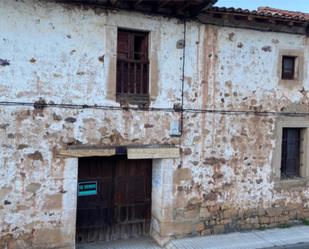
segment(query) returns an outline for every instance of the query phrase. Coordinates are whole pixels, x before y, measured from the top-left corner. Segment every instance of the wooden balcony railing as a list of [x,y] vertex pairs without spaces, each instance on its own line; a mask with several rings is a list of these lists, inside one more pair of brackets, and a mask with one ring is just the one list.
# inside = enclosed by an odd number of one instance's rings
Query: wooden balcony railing
[[117,77],[116,81],[117,83],[116,90],[116,94],[118,98],[132,102],[148,102],[149,98],[149,62],[145,61],[125,59],[117,58]]

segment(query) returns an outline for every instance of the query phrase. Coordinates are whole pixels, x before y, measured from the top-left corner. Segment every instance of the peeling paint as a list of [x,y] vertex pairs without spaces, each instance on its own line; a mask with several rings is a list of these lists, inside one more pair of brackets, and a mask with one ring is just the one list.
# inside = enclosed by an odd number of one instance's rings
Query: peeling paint
[[0,66],[5,67],[5,66],[9,66],[10,64],[10,62],[6,59],[0,59]]
[[[183,41],[183,23],[175,19],[120,11],[102,11],[39,1],[15,1],[5,0],[0,2],[0,18],[9,25],[0,25],[0,32],[8,41],[1,41],[1,56],[14,62],[1,70],[0,79],[1,101],[16,101],[34,103],[34,106],[0,106],[0,200],[0,215],[1,219],[0,248],[7,244],[23,245],[27,248],[74,247],[76,202],[77,160],[57,157],[57,150],[66,149],[69,145],[112,146],[163,144],[181,146],[181,159],[153,159],[153,189],[152,202],[153,228],[162,237],[191,234],[208,234],[258,228],[309,217],[309,191],[307,186],[292,188],[275,188],[272,164],[276,143],[277,116],[232,115],[197,112],[183,112],[183,134],[180,138],[170,136],[170,124],[181,117],[182,83],[184,79],[184,108],[203,110],[249,111],[278,111],[309,112],[308,80],[307,71],[300,87],[293,89],[280,85],[277,72],[279,51],[283,49],[302,50],[306,56],[309,52],[308,45],[302,36],[288,34],[203,25],[189,20],[186,25],[186,40]],[[68,104],[119,107],[115,97],[116,67],[116,38],[117,27],[149,31],[151,107],[174,109],[174,112],[157,111],[111,110],[100,108],[58,108],[55,104],[64,103]],[[183,49],[185,49],[185,69],[183,65]]]

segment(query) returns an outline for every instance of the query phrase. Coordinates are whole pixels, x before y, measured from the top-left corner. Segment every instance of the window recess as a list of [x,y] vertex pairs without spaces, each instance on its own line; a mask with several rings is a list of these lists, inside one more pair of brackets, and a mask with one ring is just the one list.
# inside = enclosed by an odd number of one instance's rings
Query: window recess
[[304,129],[300,128],[283,128],[282,134],[282,138],[281,169],[281,178],[284,179],[291,178],[300,177],[301,161],[302,156],[303,152],[304,136]]
[[282,59],[282,76],[281,78],[285,80],[291,80],[295,79],[295,75],[296,69],[295,71],[296,63],[296,58],[298,57],[292,56],[283,56]]

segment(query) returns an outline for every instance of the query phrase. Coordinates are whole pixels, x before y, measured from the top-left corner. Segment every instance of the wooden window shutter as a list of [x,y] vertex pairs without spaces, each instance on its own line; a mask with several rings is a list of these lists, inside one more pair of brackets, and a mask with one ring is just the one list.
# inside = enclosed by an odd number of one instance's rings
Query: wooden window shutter
[[118,30],[117,49],[117,81],[116,92],[118,99],[131,103],[147,103],[149,99],[149,70],[148,47],[148,34],[144,32],[140,32],[125,30]]
[[283,56],[282,61],[282,79],[284,79],[293,80],[295,77],[295,63],[296,57],[292,56]]
[[301,129],[299,128],[284,128],[283,130],[282,143],[282,148],[281,169],[281,174],[283,178],[288,177],[296,177],[300,175],[300,141]]

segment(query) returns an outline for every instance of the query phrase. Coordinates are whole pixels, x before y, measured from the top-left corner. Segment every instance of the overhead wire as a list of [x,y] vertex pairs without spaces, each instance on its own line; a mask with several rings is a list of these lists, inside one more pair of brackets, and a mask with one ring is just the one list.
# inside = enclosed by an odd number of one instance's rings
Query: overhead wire
[[[113,111],[117,110],[122,111],[138,111],[159,112],[178,113],[182,112],[187,113],[211,113],[215,114],[236,115],[244,115],[267,116],[290,116],[305,117],[309,116],[309,112],[290,112],[280,111],[282,112],[274,111],[268,111],[246,110],[236,110],[214,109],[210,109],[188,108],[176,109],[172,108],[152,107],[136,107],[130,106],[126,107],[120,106],[102,105],[92,104],[83,104],[49,103],[42,104],[42,109],[45,108],[52,107],[66,109],[92,109],[109,110]],[[0,106],[8,107],[13,106],[20,106],[33,107],[37,104],[34,102],[29,102],[7,101],[0,101]]]

